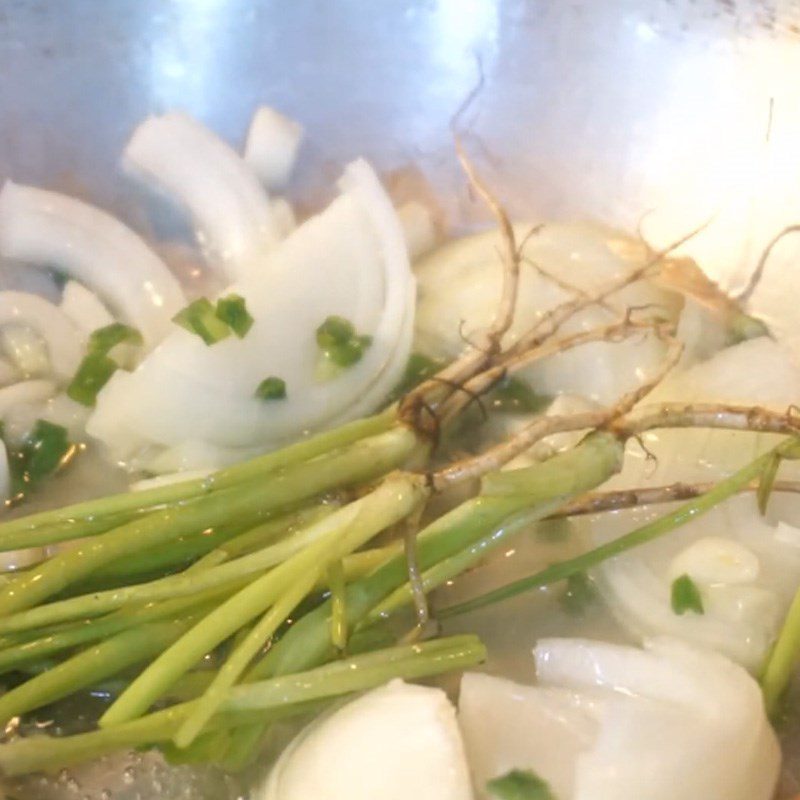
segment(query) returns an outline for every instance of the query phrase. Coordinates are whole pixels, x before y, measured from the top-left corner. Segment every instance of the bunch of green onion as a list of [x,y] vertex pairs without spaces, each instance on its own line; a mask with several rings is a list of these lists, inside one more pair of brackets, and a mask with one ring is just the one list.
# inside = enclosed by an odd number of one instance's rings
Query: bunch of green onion
[[[382,414],[348,424],[200,479],[104,498],[1,523],[0,550],[70,543],[41,564],[6,576],[0,586],[0,672],[30,676],[0,697],[2,723],[115,678],[124,685],[92,731],[72,736],[19,738],[0,746],[0,768],[8,775],[55,769],[125,747],[158,746],[176,760],[214,762],[232,770],[249,763],[271,721],[316,710],[326,701],[398,678],[418,678],[478,664],[486,655],[480,640],[469,635],[400,643],[394,616],[415,602],[404,542],[385,535],[418,516],[432,492],[426,475],[407,469],[427,458],[430,443],[399,417],[394,406]],[[595,431],[575,447],[528,468],[485,474],[480,493],[424,527],[415,536],[415,557],[422,589],[427,593],[470,568],[520,530],[605,481],[620,468],[624,443],[611,431]],[[518,592],[581,575],[601,561],[662,534],[711,507],[773,469],[778,459],[797,456],[795,440],[789,440],[705,494],[635,532],[456,608],[443,609],[442,617],[500,600]]]

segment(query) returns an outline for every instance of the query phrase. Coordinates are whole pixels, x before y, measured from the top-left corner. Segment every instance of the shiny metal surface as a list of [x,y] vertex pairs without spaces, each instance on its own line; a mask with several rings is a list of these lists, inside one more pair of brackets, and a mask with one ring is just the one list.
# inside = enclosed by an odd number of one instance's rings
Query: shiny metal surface
[[[646,210],[657,209],[646,230],[657,239],[683,232],[736,196],[740,205],[727,229],[737,243],[716,259],[745,266],[743,231],[760,241],[759,225],[774,230],[798,203],[793,178],[800,180],[800,91],[798,87],[800,2],[795,0],[393,0],[389,2],[301,0],[72,0],[62,3],[28,0],[8,0],[0,6],[0,175],[77,192],[122,212],[135,224],[144,224],[129,183],[118,174],[117,158],[131,129],[146,114],[177,106],[189,110],[234,142],[241,142],[253,106],[265,101],[305,123],[309,135],[293,191],[307,197],[322,191],[343,161],[362,154],[386,172],[414,163],[443,195],[451,223],[466,222],[475,211],[464,192],[447,123],[477,81],[477,58],[481,58],[486,83],[466,117],[471,151],[490,182],[517,215],[590,216],[631,228]],[[702,249],[719,252],[721,236]]]
[[[486,80],[464,120],[469,150],[485,177],[517,217],[596,218],[631,229],[649,209],[644,232],[661,243],[717,213],[714,228],[691,246],[719,272],[742,278],[768,235],[800,214],[800,0],[193,0],[4,0],[0,7],[0,176],[75,193],[122,214],[136,228],[150,225],[140,194],[118,170],[118,157],[133,127],[147,114],[178,107],[191,112],[233,142],[241,142],[253,107],[265,102],[302,121],[308,133],[292,192],[296,199],[323,194],[343,162],[362,154],[386,174],[414,165],[433,186],[452,227],[467,225],[483,212],[470,198],[454,155],[449,121],[478,80],[478,58]],[[117,764],[73,792],[68,781],[25,785],[28,798],[164,796],[149,784],[112,783]],[[185,793],[173,797],[203,797],[198,788]]]

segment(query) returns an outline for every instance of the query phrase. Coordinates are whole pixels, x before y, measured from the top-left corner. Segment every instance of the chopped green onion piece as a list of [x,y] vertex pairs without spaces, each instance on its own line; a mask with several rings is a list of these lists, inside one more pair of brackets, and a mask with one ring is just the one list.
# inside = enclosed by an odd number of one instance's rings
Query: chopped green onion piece
[[355,336],[355,330],[352,323],[340,316],[332,315],[327,318],[317,329],[316,334],[316,339],[317,343],[321,349],[326,350],[334,346],[345,344]]
[[365,336],[352,337],[348,342],[338,345],[332,347],[326,351],[326,356],[335,364],[340,367],[348,367],[360,361],[365,351],[372,344],[372,336]]
[[488,792],[499,800],[556,800],[550,788],[549,784],[530,770],[520,770],[514,769],[503,776],[490,780],[486,787]]
[[560,599],[562,608],[569,613],[577,616],[583,614],[594,599],[596,595],[593,585],[586,572],[579,572],[569,576],[566,580],[566,587],[563,594]]
[[230,336],[231,330],[227,324],[217,317],[215,308],[207,298],[199,298],[180,311],[173,317],[173,321],[190,332],[198,336],[208,345],[212,345]]
[[316,330],[316,342],[328,360],[338,367],[346,368],[360,361],[364,353],[372,343],[372,337],[367,335],[357,335],[354,326],[347,320],[336,315],[328,317]]
[[688,611],[700,614],[704,614],[704,609],[701,595],[696,585],[689,575],[685,574],[673,580],[671,591],[671,603],[673,611],[678,615],[682,615]]
[[73,400],[85,406],[91,407],[95,405],[97,395],[118,368],[117,363],[103,352],[91,352],[84,357],[76,373],[68,387],[66,393]]
[[216,306],[216,317],[230,327],[230,328],[238,338],[242,338],[248,333],[254,322],[253,318],[247,310],[245,299],[241,295],[235,294],[231,294],[219,299]]
[[496,410],[509,413],[534,413],[542,410],[550,402],[551,398],[537,394],[524,380],[512,376],[508,376],[502,380],[492,393],[492,407]]
[[39,419],[20,450],[14,453],[10,461],[14,484],[15,493],[34,487],[45,478],[57,471],[73,447],[68,438],[67,430],[62,426]]
[[138,330],[126,324],[115,322],[93,331],[89,338],[88,347],[89,353],[108,354],[111,349],[119,344],[126,343],[139,346],[143,343],[142,335]]
[[258,399],[267,400],[273,400],[284,399],[286,396],[286,385],[284,380],[275,376],[270,376],[262,381],[256,389],[255,395]]

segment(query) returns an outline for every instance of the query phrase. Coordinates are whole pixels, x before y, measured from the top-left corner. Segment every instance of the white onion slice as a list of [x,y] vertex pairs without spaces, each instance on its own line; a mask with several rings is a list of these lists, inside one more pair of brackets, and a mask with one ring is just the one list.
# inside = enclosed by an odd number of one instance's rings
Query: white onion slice
[[[414,264],[419,286],[415,349],[433,357],[452,359],[465,347],[463,335],[489,326],[503,287],[502,242],[499,233],[494,230],[450,242]],[[534,264],[583,291],[592,293],[629,274],[644,261],[645,254],[614,231],[596,225],[548,223],[525,241],[515,318],[506,340],[511,343],[552,308],[576,296],[540,274]],[[575,393],[606,405],[636,386],[663,362],[664,343],[649,335],[617,343],[595,342],[538,362],[520,373],[542,394]],[[617,322],[626,307],[656,305],[672,315],[675,302],[671,294],[641,280],[615,295],[615,312],[594,305],[571,318],[559,331],[564,335]],[[516,225],[518,241],[523,242],[532,226]]]
[[87,335],[114,322],[114,318],[99,298],[82,284],[71,279],[65,285],[60,305],[61,309],[73,322],[77,328]]
[[646,642],[644,649],[578,639],[541,639],[535,650],[539,686],[524,686],[488,676],[467,675],[462,682],[459,716],[476,787],[512,768],[530,769],[549,781],[559,800],[670,800],[676,796],[720,800],[771,800],[780,764],[780,748],[767,720],[758,685],[744,670],[722,657],[664,637]]
[[398,207],[397,213],[403,227],[404,234],[410,257],[413,261],[432,249],[436,242],[436,229],[430,209],[420,201],[409,201]]
[[[753,496],[737,496],[698,519],[688,523],[663,538],[634,549],[604,563],[593,571],[593,576],[607,605],[627,631],[638,639],[663,634],[681,638],[720,652],[754,672],[760,667],[776,635],[800,579],[800,546],[787,540],[787,523],[777,526],[760,516]],[[602,515],[593,521],[591,527],[595,544],[601,544],[652,517],[653,511],[647,509],[633,514]],[[703,615],[690,612],[678,615],[671,606],[671,590],[673,579],[687,573],[699,587],[704,607]],[[664,509],[656,509],[656,514],[665,513]]]
[[265,786],[254,794],[254,800],[308,800],[315,798],[334,800],[472,800],[469,774],[453,707],[442,690],[410,684],[395,680],[352,701],[313,723],[290,744],[273,769]]
[[294,231],[297,226],[296,216],[293,208],[289,201],[282,197],[273,197],[270,202],[271,212],[273,216],[276,230],[280,238],[284,238]]
[[[663,402],[757,405],[784,412],[800,398],[800,367],[794,364],[786,348],[767,337],[760,337],[726,348],[707,360],[680,372],[671,373],[646,399],[638,411],[643,413]],[[647,448],[656,455],[657,461],[649,460],[637,442],[631,442],[627,447],[623,472],[609,482],[608,488],[624,488],[671,483],[675,481],[715,481],[737,469],[777,443],[779,437],[770,434],[704,429],[653,430],[642,437]],[[781,476],[790,477],[799,467],[793,462],[786,462],[781,469]]]
[[32,187],[15,184],[8,181],[0,194],[0,255],[42,265],[54,266],[97,292],[125,321],[138,328],[151,346],[159,340],[168,328],[171,317],[186,303],[178,283],[158,257],[139,236],[106,212],[68,196]]
[[[100,394],[88,432],[109,444],[117,454],[138,444],[174,445],[197,439],[222,447],[272,446],[314,428],[354,418],[379,401],[409,356],[409,308],[413,295],[413,284],[401,229],[390,202],[373,171],[364,161],[349,165],[341,182],[342,194],[322,213],[308,220],[267,257],[262,273],[249,276],[227,290],[243,295],[256,323],[242,340],[231,337],[210,347],[192,334],[178,329],[131,374],[116,374]],[[360,361],[332,379],[319,382],[315,373],[320,355],[315,338],[316,327],[333,313],[350,320],[358,332],[372,335],[373,342]],[[287,401],[267,403],[253,398],[255,387],[268,375],[280,376],[287,384]]]
[[127,145],[123,155],[124,165],[151,182],[188,209],[197,227],[201,243],[208,251],[213,265],[219,268],[229,280],[240,279],[253,270],[260,272],[266,251],[279,239],[267,195],[250,168],[231,147],[203,125],[182,112],[170,112],[161,116],[150,117],[138,126]]
[[0,341],[4,352],[13,362],[18,372],[27,378],[47,375],[50,370],[50,360],[47,344],[39,334],[27,325],[10,324],[2,327],[0,331]]
[[248,131],[243,158],[269,190],[283,188],[288,181],[294,167],[304,131],[302,125],[268,106],[260,106],[254,114]]
[[67,316],[56,306],[39,296],[21,292],[6,291],[0,293],[0,327],[9,325],[30,327],[46,342],[52,368],[56,375],[64,380],[69,380],[74,374],[82,357],[82,336]]

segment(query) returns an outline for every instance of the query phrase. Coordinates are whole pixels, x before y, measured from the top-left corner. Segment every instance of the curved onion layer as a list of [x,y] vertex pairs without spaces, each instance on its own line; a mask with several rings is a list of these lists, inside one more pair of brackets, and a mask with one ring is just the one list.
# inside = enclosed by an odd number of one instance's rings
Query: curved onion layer
[[18,372],[25,377],[46,376],[50,370],[50,358],[47,344],[40,335],[29,326],[22,324],[11,324],[3,327],[0,331],[0,341],[4,352],[13,362]]
[[66,195],[7,182],[0,194],[0,254],[9,258],[55,267],[94,290],[126,321],[138,328],[151,345],[164,335],[171,318],[186,302],[177,281],[158,257],[139,236],[106,212]]
[[[464,348],[463,335],[489,326],[503,286],[500,264],[501,240],[496,230],[452,241],[419,261],[415,266],[419,287],[416,348],[433,357],[451,359]],[[525,242],[515,320],[507,338],[510,343],[556,305],[576,297],[539,272],[535,265],[584,292],[596,292],[611,282],[624,277],[641,264],[646,256],[641,248],[612,230],[588,224],[546,224]],[[535,364],[524,372],[536,390],[548,395],[563,393],[578,394],[607,405],[622,394],[641,383],[642,377],[662,362],[665,345],[651,336],[618,343],[592,343]],[[615,311],[593,305],[574,317],[560,329],[565,334],[594,328],[620,320],[626,307],[654,304],[674,311],[675,303],[673,296],[647,282],[638,282],[615,295]],[[514,226],[520,243],[527,236],[531,226]],[[469,320],[469,328],[462,332],[462,320]]]
[[469,800],[473,797],[464,751],[453,708],[442,690],[410,684],[395,680],[349,703],[313,724],[299,735],[285,751],[273,769],[264,790],[253,795],[260,800],[308,800],[315,797],[331,800],[388,800],[411,798],[418,800]]
[[436,242],[436,228],[431,210],[424,204],[418,201],[409,201],[397,207],[397,213],[403,227],[407,246],[411,259],[415,260],[431,250]]
[[61,379],[68,380],[74,375],[82,356],[82,335],[67,316],[56,306],[39,296],[22,292],[7,291],[0,293],[0,326],[24,326],[33,330],[45,341],[53,371]]
[[60,306],[62,311],[70,318],[77,328],[88,336],[93,332],[114,322],[113,317],[99,298],[82,284],[72,279],[65,284]]
[[[800,530],[783,522],[776,525],[760,517],[753,496],[739,496],[663,538],[616,557],[597,568],[592,574],[609,608],[628,631],[638,638],[661,634],[679,637],[719,651],[754,672],[760,667],[776,635],[800,579]],[[700,614],[689,611],[679,615],[671,608],[671,582],[685,574],[689,575],[700,591],[704,612]],[[632,516],[626,514],[615,520],[597,520],[592,526],[596,544],[617,536],[622,525],[635,526]]]
[[579,639],[541,639],[535,650],[539,686],[525,686],[485,675],[469,674],[462,680],[459,717],[476,788],[513,768],[530,769],[549,782],[558,800],[673,800],[676,796],[711,800],[771,800],[779,771],[780,751],[764,712],[759,686],[745,671],[723,657],[664,637],[647,641],[643,649]]
[[[642,409],[663,402],[721,403],[763,406],[784,412],[800,398],[800,367],[794,364],[786,348],[767,337],[759,337],[724,349],[706,361],[670,375],[645,400]],[[649,459],[638,443],[632,442],[627,449],[623,472],[608,483],[609,489],[662,483],[717,480],[746,463],[776,444],[779,436],[743,432],[696,429],[673,430],[646,433],[642,439],[658,460]],[[782,475],[791,473],[797,467],[789,461],[782,469]]]
[[244,153],[244,159],[268,189],[280,189],[286,185],[296,162],[298,150],[302,141],[304,131],[302,125],[268,106],[261,106],[254,112],[247,135]]
[[[789,523],[800,526],[800,516],[793,512],[787,498],[776,495],[770,501],[770,520],[760,517],[753,496],[736,497],[698,519],[649,544],[630,551],[601,565],[593,572],[604,597],[617,619],[636,637],[667,633],[703,644],[727,655],[752,670],[757,669],[771,644],[800,578],[800,548],[785,536]],[[724,349],[706,361],[672,375],[656,388],[645,404],[663,402],[707,402],[758,405],[784,411],[800,397],[800,368],[794,366],[786,348],[765,336]],[[609,489],[697,481],[717,481],[773,446],[781,437],[747,432],[694,429],[675,429],[644,434],[644,443],[656,458],[648,458],[638,443],[629,445],[623,472],[607,483]],[[616,537],[665,512],[662,507],[598,516],[589,523],[595,545]],[[699,585],[706,613],[676,615],[671,606],[671,583],[678,576],[676,563]],[[730,559],[757,564],[747,580],[719,571]],[[781,477],[796,476],[798,465],[787,461],[781,468]]]
[[184,113],[170,112],[161,116],[151,116],[136,128],[123,154],[125,165],[187,208],[197,227],[199,238],[211,257],[212,262],[230,281],[242,278],[252,270],[262,271],[266,251],[279,239],[267,195],[252,170],[230,146],[201,124]]
[[0,387],[4,387],[17,381],[20,377],[18,369],[6,358],[0,358]]
[[[363,160],[349,165],[341,182],[342,193],[324,212],[308,220],[266,258],[262,274],[247,277],[225,291],[243,295],[255,323],[243,340],[232,336],[209,347],[188,331],[177,329],[130,374],[117,373],[102,391],[88,430],[122,456],[143,444],[175,445],[194,439],[223,447],[271,446],[308,430],[355,418],[379,403],[400,375],[408,356],[412,316],[413,282],[401,230],[394,211],[375,174]],[[315,338],[315,329],[331,314],[349,319],[359,333],[372,335],[373,341],[361,360],[327,381],[316,378],[320,354]],[[288,391],[286,400],[266,402],[254,398],[255,389],[263,378],[271,375],[284,379]]]

